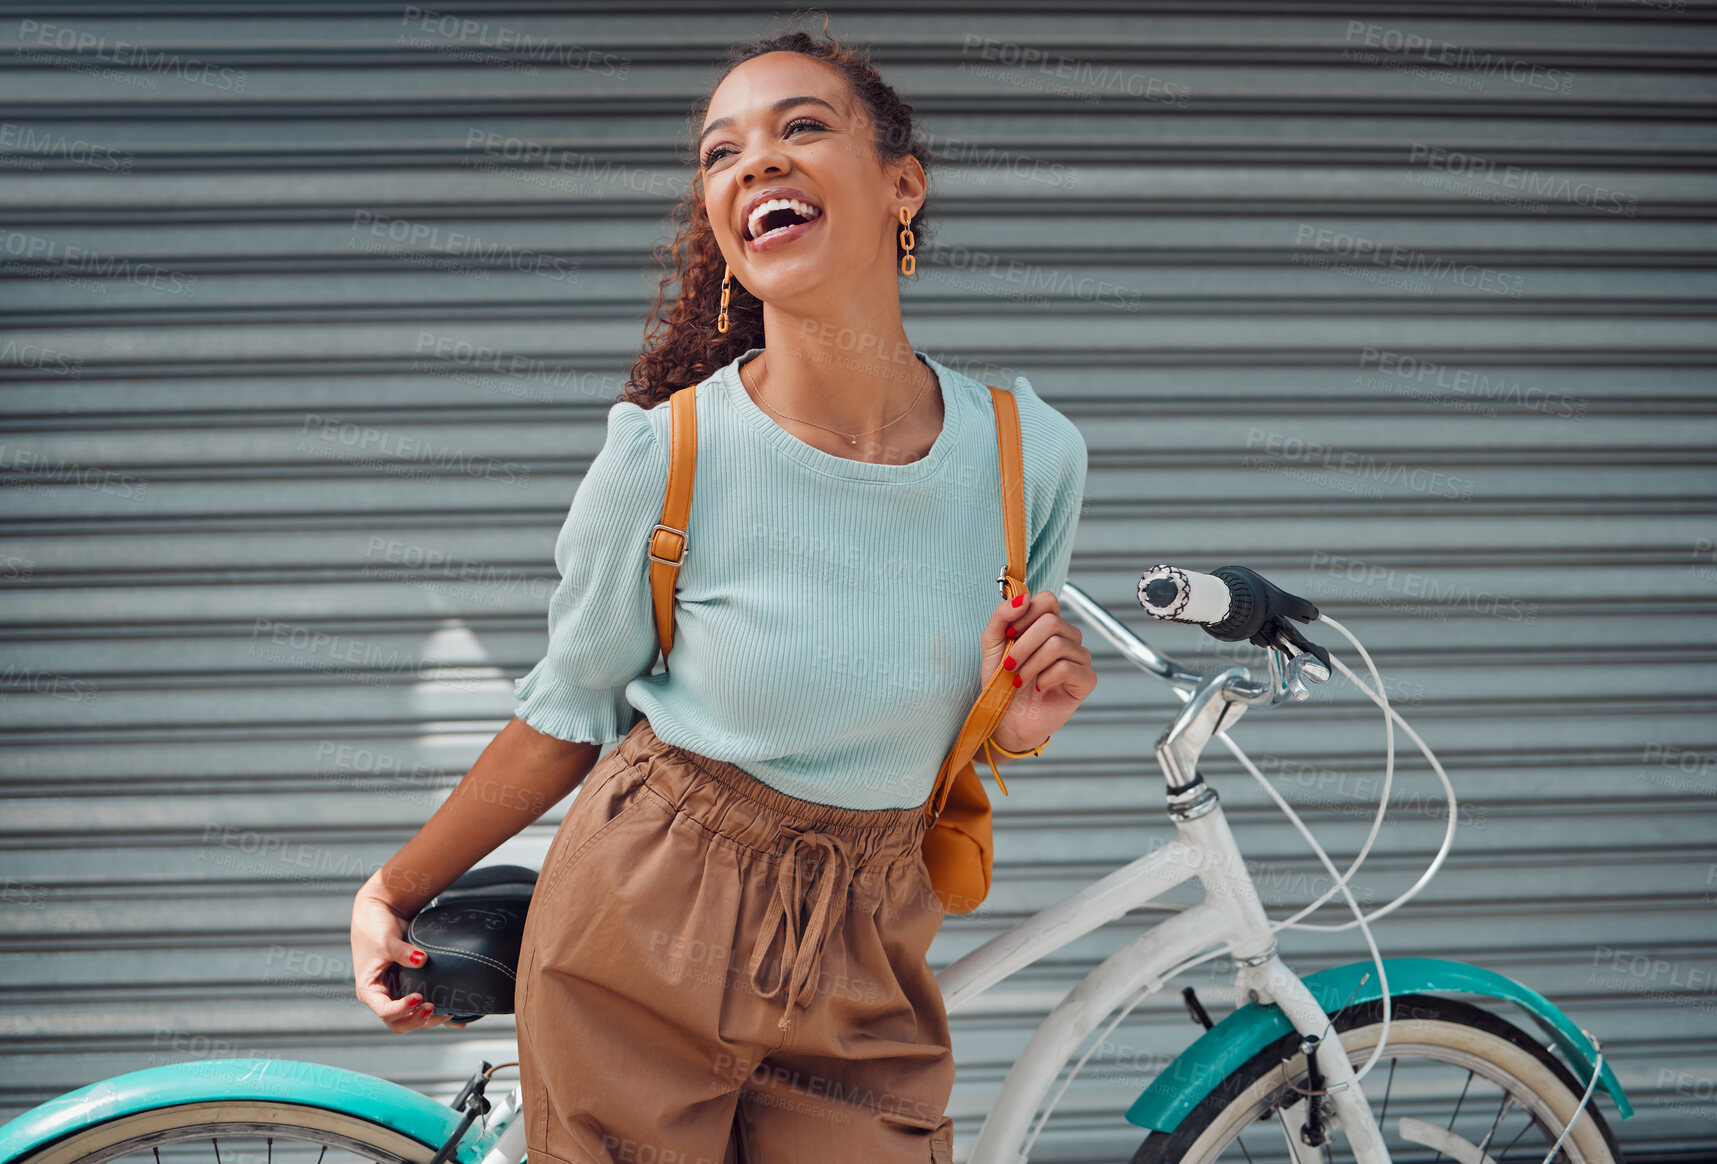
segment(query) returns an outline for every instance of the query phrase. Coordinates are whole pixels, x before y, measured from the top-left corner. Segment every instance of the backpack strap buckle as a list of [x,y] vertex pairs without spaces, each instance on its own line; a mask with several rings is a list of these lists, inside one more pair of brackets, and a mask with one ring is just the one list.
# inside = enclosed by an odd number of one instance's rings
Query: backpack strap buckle
[[[651,560],[666,566],[678,566],[689,551],[689,542],[685,530],[659,523],[652,528],[648,555]],[[656,553],[659,548],[664,554]],[[663,534],[670,535],[665,540]],[[671,553],[671,557],[663,555]]]

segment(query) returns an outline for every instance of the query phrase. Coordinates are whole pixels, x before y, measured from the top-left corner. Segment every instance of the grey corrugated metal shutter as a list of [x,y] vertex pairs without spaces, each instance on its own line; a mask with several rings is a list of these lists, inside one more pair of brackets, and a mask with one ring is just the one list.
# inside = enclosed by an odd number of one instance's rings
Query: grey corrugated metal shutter
[[[351,891],[419,826],[511,711],[511,680],[541,657],[553,538],[638,344],[661,214],[683,185],[671,147],[712,63],[764,13],[461,4],[477,31],[404,6],[63,5],[14,16],[3,94],[4,384],[4,931],[0,1118],[91,1079],[170,1059],[265,1053],[359,1067],[449,1098],[480,1058],[511,1059],[508,1023],[396,1040],[350,997],[346,927]],[[1322,603],[1366,640],[1467,800],[1454,855],[1422,901],[1378,927],[1385,952],[1459,957],[1518,975],[1599,1034],[1641,1114],[1617,1129],[1635,1156],[1717,1142],[1710,1095],[1717,1052],[1717,736],[1713,735],[1714,508],[1712,6],[1663,3],[1093,7],[1044,13],[958,6],[849,10],[834,31],[863,42],[929,121],[942,226],[906,290],[908,330],[922,349],[991,383],[1021,371],[1086,433],[1092,470],[1071,579],[1135,623],[1130,587],[1142,565],[1247,563]],[[1022,762],[999,809],[998,882],[988,916],[949,921],[933,952],[939,963],[1167,835],[1148,750],[1174,703],[1098,648],[1103,687],[1040,759]],[[1382,732],[1349,692],[1327,691],[1309,706],[1254,716],[1238,731],[1341,856],[1362,838]],[[1038,1145],[1045,1159],[1124,1160],[1143,1133],[1118,1118],[1156,1060],[1193,1033],[1171,994],[1136,1012],[1064,1100]],[[1104,932],[956,1018],[962,1152],[990,1094],[1046,1004],[1126,935]],[[1231,761],[1208,764],[1271,904],[1305,900],[1318,868]],[[1430,776],[1409,757],[1370,885],[1380,900],[1415,877],[1434,845]],[[1364,956],[1350,934],[1284,943],[1303,970]],[[562,807],[487,860],[539,861]],[[1148,627],[1165,650],[1209,653],[1197,632]]]

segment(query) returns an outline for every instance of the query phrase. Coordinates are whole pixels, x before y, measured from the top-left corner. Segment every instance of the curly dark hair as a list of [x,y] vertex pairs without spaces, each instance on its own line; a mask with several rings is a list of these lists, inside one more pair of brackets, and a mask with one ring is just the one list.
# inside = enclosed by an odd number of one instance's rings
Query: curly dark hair
[[[699,101],[687,121],[687,158],[693,177],[688,196],[675,206],[668,219],[676,225],[673,243],[659,243],[651,252],[662,269],[655,303],[648,317],[644,346],[618,399],[649,408],[667,399],[674,390],[702,380],[752,347],[763,347],[762,303],[736,279],[730,280],[729,329],[724,334],[716,328],[725,263],[707,216],[702,174],[696,150],[697,134],[707,113],[710,95]],[[769,52],[792,51],[829,64],[841,74],[867,113],[878,158],[888,164],[913,155],[928,173],[932,154],[918,134],[914,110],[871,66],[868,49],[847,48],[827,35],[828,14],[822,14],[824,42],[797,28],[735,45],[709,95],[740,63]],[[916,249],[930,223],[923,206],[910,222]],[[668,312],[663,311],[664,292],[676,280],[679,290]],[[794,19],[819,10],[794,12]],[[903,253],[896,235],[897,258]]]

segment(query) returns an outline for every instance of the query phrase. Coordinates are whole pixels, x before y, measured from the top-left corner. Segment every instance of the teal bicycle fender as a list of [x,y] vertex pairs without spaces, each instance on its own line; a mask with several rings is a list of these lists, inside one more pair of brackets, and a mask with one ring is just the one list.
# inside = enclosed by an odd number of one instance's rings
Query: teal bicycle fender
[[[1139,1126],[1168,1133],[1222,1081],[1258,1052],[1294,1028],[1278,1006],[1247,1003],[1213,1026],[1156,1078],[1125,1112],[1125,1119]],[[1384,959],[1391,996],[1432,991],[1456,991],[1507,1000],[1532,1017],[1562,1052],[1582,1086],[1590,1080],[1595,1053],[1590,1041],[1559,1008],[1536,992],[1498,973],[1464,963],[1430,958]],[[1373,962],[1365,961],[1314,973],[1302,979],[1324,1010],[1380,999],[1381,991]],[[1607,1060],[1598,1078],[1624,1120],[1634,1113]],[[1359,985],[1368,971],[1372,978]]]
[[[190,1061],[145,1068],[86,1085],[38,1105],[0,1127],[0,1162],[13,1160],[21,1154],[116,1117],[177,1104],[229,1099],[262,1099],[313,1106],[363,1117],[437,1148],[454,1133],[463,1117],[451,1108],[409,1088],[363,1073],[306,1061],[263,1058],[232,1058]],[[480,1122],[474,1122],[460,1142],[458,1157],[463,1159],[482,1133]]]

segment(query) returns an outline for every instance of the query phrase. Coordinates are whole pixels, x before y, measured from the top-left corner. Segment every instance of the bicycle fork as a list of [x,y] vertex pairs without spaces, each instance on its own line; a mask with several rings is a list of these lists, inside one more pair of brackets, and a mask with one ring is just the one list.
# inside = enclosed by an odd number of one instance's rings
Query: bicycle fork
[[[1207,904],[1219,915],[1236,968],[1237,1005],[1249,1000],[1278,1005],[1297,1031],[1309,1040],[1314,1097],[1308,1101],[1308,1112],[1327,1104],[1347,1139],[1358,1164],[1390,1164],[1386,1146],[1339,1037],[1329,1038],[1333,1023],[1311,992],[1280,958],[1274,934],[1214,790],[1196,773],[1197,760],[1214,735],[1229,730],[1247,709],[1249,701],[1229,697],[1230,684],[1246,675],[1239,667],[1206,676],[1156,746],[1157,758],[1169,785],[1168,810],[1185,843],[1208,858],[1208,866],[1198,872]],[[1285,1127],[1296,1161],[1322,1161],[1315,1120],[1305,1133]]]
[[[1205,904],[1221,916],[1236,970],[1236,1003],[1276,1004],[1300,1034],[1315,1039],[1314,1076],[1322,1075],[1320,1104],[1333,1114],[1359,1164],[1390,1164],[1386,1146],[1339,1037],[1330,1037],[1332,1025],[1328,1014],[1298,976],[1281,960],[1267,916],[1213,790],[1200,781],[1169,796],[1170,812],[1193,851],[1206,855],[1208,866],[1198,872],[1205,891]],[[1297,1160],[1322,1162],[1322,1152],[1299,1135],[1297,1129],[1286,1129]]]
[[[1335,1116],[1359,1164],[1388,1164],[1389,1157],[1379,1128],[1339,1037],[1332,1037],[1328,1016],[1301,980],[1271,951],[1267,959],[1256,966],[1241,966],[1236,978],[1240,995],[1274,1003],[1287,1015],[1298,1033],[1316,1038],[1314,1061],[1317,1068],[1307,1089],[1324,1093],[1308,1102],[1326,1104]],[[1297,1159],[1322,1161],[1321,1152],[1293,1128],[1285,1128]],[[1316,1081],[1321,1074],[1321,1089]]]

